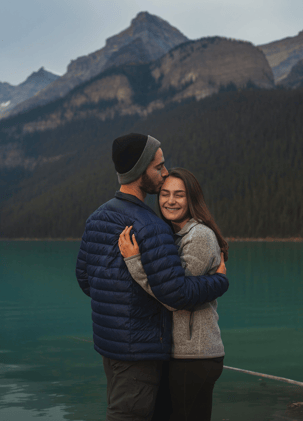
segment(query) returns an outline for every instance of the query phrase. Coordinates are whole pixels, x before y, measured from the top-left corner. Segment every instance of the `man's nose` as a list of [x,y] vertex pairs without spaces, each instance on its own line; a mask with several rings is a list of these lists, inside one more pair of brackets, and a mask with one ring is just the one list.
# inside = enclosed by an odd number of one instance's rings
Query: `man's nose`
[[162,168],[162,169],[161,173],[162,177],[167,177],[169,175],[168,171],[165,166]]

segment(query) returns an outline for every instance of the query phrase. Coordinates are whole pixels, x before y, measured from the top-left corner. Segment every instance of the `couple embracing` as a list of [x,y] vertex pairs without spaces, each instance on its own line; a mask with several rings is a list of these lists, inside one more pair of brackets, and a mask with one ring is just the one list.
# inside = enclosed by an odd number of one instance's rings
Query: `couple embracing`
[[[83,292],[91,298],[94,348],[102,356],[104,369],[107,379],[107,412],[106,421],[202,421],[211,419],[212,398],[213,388],[223,369],[224,349],[218,325],[217,303],[216,299],[224,294],[229,286],[224,262],[228,257],[228,247],[206,205],[200,185],[192,173],[186,169],[176,168],[167,171],[160,142],[153,137],[133,133],[115,139],[112,146],[112,157],[121,187],[113,198],[98,208],[87,220],[77,260],[76,276]],[[157,194],[161,219],[144,201],[147,193]]]

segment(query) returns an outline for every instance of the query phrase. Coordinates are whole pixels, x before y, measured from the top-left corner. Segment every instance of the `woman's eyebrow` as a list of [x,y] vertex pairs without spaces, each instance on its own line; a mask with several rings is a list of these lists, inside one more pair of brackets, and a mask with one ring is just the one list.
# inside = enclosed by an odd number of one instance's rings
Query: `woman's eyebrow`
[[[175,193],[181,193],[179,192],[185,193],[185,191],[183,190],[176,190],[172,192]],[[170,190],[162,189],[161,190],[161,191],[170,192]]]

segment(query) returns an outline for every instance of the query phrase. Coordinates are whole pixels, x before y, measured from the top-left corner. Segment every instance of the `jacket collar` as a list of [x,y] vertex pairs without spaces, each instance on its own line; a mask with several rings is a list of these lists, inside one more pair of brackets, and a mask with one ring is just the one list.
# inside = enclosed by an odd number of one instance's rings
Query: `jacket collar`
[[197,221],[193,218],[191,218],[183,227],[181,230],[176,233],[173,234],[182,237],[189,232],[192,228],[200,223],[203,223]]
[[115,196],[118,199],[128,201],[140,206],[146,210],[153,213],[154,215],[158,216],[151,208],[135,196],[133,195],[124,193],[120,191],[116,191]]

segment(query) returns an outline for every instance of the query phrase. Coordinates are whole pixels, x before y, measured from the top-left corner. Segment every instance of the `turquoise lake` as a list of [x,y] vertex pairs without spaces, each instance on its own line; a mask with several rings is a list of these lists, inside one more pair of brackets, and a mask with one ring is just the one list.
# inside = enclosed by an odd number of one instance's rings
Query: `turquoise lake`
[[[104,421],[106,409],[106,380],[101,357],[93,348],[90,300],[80,289],[75,277],[75,264],[80,242],[48,241],[0,241],[0,421],[68,420],[91,421]],[[303,382],[303,243],[279,242],[231,242],[227,271],[230,284],[228,292],[218,300],[219,323],[226,352],[224,365],[287,378]],[[303,387],[225,369],[214,389],[212,421],[270,421],[303,419],[303,415],[287,412],[287,404],[294,402],[303,402]]]

